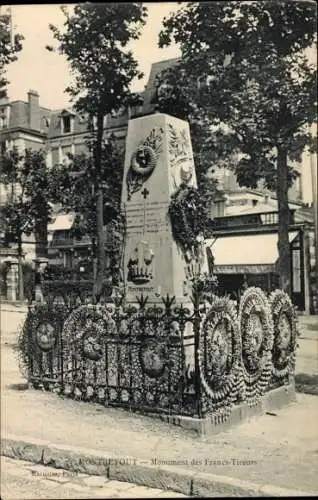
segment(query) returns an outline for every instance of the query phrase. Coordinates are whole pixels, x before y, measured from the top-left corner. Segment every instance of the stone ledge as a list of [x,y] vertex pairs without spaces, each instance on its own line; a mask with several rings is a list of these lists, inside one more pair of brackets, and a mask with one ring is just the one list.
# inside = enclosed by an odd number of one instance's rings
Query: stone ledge
[[158,418],[168,423],[179,426],[185,429],[197,432],[200,436],[211,435],[215,435],[225,431],[232,427],[240,424],[254,417],[260,416],[267,412],[277,410],[286,405],[296,401],[295,384],[289,384],[271,390],[264,394],[258,404],[250,406],[246,403],[242,403],[233,407],[232,412],[228,420],[225,422],[214,425],[212,419],[208,416],[202,419],[184,416],[166,415],[157,415]]
[[[92,475],[103,476],[109,479],[128,482],[163,490],[172,490],[188,496],[216,497],[237,496],[258,497],[267,496],[271,497],[290,496],[313,496],[313,493],[287,489],[269,485],[257,484],[226,476],[218,476],[213,474],[193,472],[175,467],[157,467],[153,465],[143,465],[145,461],[128,457],[124,458],[131,461],[131,465],[118,465],[118,458],[110,453],[103,453],[92,450],[84,449],[71,446],[53,445],[49,443],[35,439],[30,442],[24,437],[9,436],[1,440],[1,455],[22,460],[49,465],[53,467],[78,472],[84,472]],[[117,464],[112,462],[117,460]]]

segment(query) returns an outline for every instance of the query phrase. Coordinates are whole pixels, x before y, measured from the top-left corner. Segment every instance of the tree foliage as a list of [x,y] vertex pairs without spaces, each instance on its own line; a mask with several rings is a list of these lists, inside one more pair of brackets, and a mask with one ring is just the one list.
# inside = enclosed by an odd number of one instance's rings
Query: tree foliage
[[181,59],[176,65],[158,74],[155,81],[155,85],[156,89],[153,101],[160,112],[170,114],[178,118],[189,121],[190,131],[198,184],[199,189],[207,203],[213,199],[213,196],[217,188],[217,184],[213,178],[215,163],[221,159],[211,147],[211,123],[209,117],[202,113],[200,108],[198,99],[197,78],[187,73],[187,70]]
[[[105,174],[103,167],[103,138],[105,117],[123,106],[135,105],[140,102],[139,96],[130,91],[130,84],[136,78],[142,78],[142,74],[138,69],[138,65],[127,45],[130,41],[138,39],[147,16],[147,9],[140,3],[122,3],[99,4],[85,3],[76,5],[71,15],[66,8],[62,8],[66,18],[63,31],[58,30],[55,26],[49,25],[58,44],[58,51],[66,56],[73,78],[74,83],[66,89],[73,101],[75,109],[90,116],[90,130],[92,142],[93,172],[96,189],[96,227],[98,272],[97,293],[101,294],[105,269],[105,258],[103,228],[104,224],[103,215],[104,209],[102,181]],[[108,170],[109,175],[113,177],[113,171]]]
[[147,9],[140,3],[133,3],[123,4],[118,3],[100,4],[87,3],[75,5],[74,14],[69,14],[67,8],[62,8],[66,18],[63,32],[50,24],[50,28],[55,38],[58,42],[58,51],[66,56],[75,83],[66,89],[73,99],[77,110],[87,112],[93,116],[106,115],[129,103],[134,96],[130,90],[131,81],[136,77],[140,78],[144,75],[138,71],[138,64],[134,58],[131,50],[127,50],[128,43],[132,40],[138,39],[142,27],[145,23]]
[[34,231],[36,225],[45,215],[49,217],[51,213],[52,207],[50,203],[51,193],[50,179],[46,167],[45,157],[42,151],[38,151],[27,149],[21,153],[16,147],[1,156],[1,166],[0,179],[7,190],[7,199],[3,207],[3,211],[7,228],[16,236],[20,231],[29,235]]
[[9,83],[5,76],[6,72],[6,68],[9,64],[17,59],[17,54],[22,48],[22,42],[24,38],[22,35],[18,34],[12,35],[12,30],[11,23],[12,21],[11,14],[6,12],[2,13],[1,10],[1,5],[0,8],[0,99],[6,97],[6,85]]
[[[50,173],[52,194],[55,201],[60,204],[63,210],[75,213],[75,219],[72,229],[74,236],[79,238],[86,234],[90,235],[92,238],[96,238],[96,203],[97,181],[92,155],[88,152],[69,156],[70,161],[66,163],[54,165]],[[103,217],[105,224],[109,224],[120,216],[120,205],[123,170],[123,152],[120,148],[114,136],[110,136],[103,142],[102,146],[101,177],[99,181],[103,191],[103,199],[105,200]]]
[[1,208],[1,216],[4,226],[4,230],[7,236],[8,242],[16,242],[18,247],[19,265],[19,296],[23,299],[23,290],[22,267],[21,261],[22,255],[22,238],[23,234],[29,235],[34,232],[37,228],[44,225],[46,227],[51,218],[52,206],[49,200],[52,200],[51,180],[46,167],[44,152],[27,149],[23,152],[14,147],[13,149],[2,154],[0,158],[0,182],[5,186],[7,194],[6,200]]
[[279,238],[281,286],[289,291],[290,284],[288,230],[288,189],[297,175],[292,162],[300,159],[305,147],[313,148],[313,138],[310,132],[310,125],[316,121],[316,68],[308,59],[306,51],[316,43],[316,8],[313,2],[294,2],[258,1],[248,2],[226,1],[209,3],[190,2],[163,21],[163,28],[159,37],[160,47],[168,46],[173,40],[181,45],[182,57],[179,66],[162,76],[165,91],[158,99],[161,110],[169,101],[170,113],[183,113],[191,118],[194,110],[201,120],[210,124],[210,137],[205,140],[205,147],[214,152],[216,165],[225,161],[235,170],[239,184],[255,188],[261,180],[271,190],[276,189],[279,209]]

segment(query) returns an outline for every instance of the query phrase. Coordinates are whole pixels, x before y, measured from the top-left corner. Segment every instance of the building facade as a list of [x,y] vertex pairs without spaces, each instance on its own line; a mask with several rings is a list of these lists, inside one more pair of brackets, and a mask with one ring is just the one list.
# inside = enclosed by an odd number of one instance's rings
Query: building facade
[[[55,164],[69,161],[68,153],[74,155],[87,151],[86,143],[88,136],[88,117],[74,112],[71,108],[51,110],[40,105],[40,97],[36,91],[30,90],[26,101],[0,101],[0,146],[2,151],[15,146],[22,150],[26,148],[41,149],[45,152],[48,169]],[[211,208],[211,217],[224,226],[217,229],[219,238],[226,236],[220,233],[226,231],[233,232],[233,225],[240,225],[238,216],[246,216],[258,226],[260,220],[262,227],[277,233],[277,201],[274,194],[267,190],[260,184],[257,190],[244,189],[238,185],[234,172],[224,167],[217,170],[214,175],[218,179],[220,190],[219,196]],[[48,252],[51,264],[74,268],[84,261],[91,259],[93,251],[90,239],[86,237],[79,240],[72,237],[70,231],[73,221],[72,216],[57,212],[55,220],[49,227],[49,237]],[[155,83],[156,76],[162,71],[176,64],[179,59],[170,59],[152,64],[148,82],[144,90],[140,94],[143,99],[143,104],[129,109],[122,109],[118,112],[105,118],[104,128],[105,134],[112,133],[124,148],[129,119],[155,112],[154,97],[156,92]],[[309,310],[314,300],[308,291],[309,282],[313,284],[312,257],[310,266],[308,259],[313,244],[312,215],[308,207],[309,213],[302,215],[304,225],[307,220],[311,229],[301,231],[309,236],[300,236],[301,255],[307,255],[306,265],[303,257],[302,269],[312,268],[303,279],[304,283],[302,290],[303,299],[297,298],[301,309]],[[289,192],[290,208],[294,213],[294,222],[304,208],[303,200],[308,201],[311,183],[307,180],[310,173],[306,162],[294,164],[299,173],[298,180]],[[26,260],[33,260],[36,255],[35,239],[24,237],[24,250]],[[4,248],[0,248],[0,259],[4,260],[15,250],[11,246],[10,250]],[[0,206],[4,203],[7,195],[6,189],[0,185]],[[228,276],[223,279],[224,283],[231,278]],[[247,231],[246,225],[240,231]],[[236,272],[243,276],[247,273]],[[232,276],[232,282],[238,281]],[[312,278],[308,278],[311,271]]]
[[[45,149],[51,114],[51,110],[40,106],[39,99],[39,95],[35,90],[30,90],[27,97],[27,101],[9,101],[7,98],[0,100],[0,151],[4,152],[15,147],[22,153],[26,148],[36,150]],[[36,240],[34,236],[23,235],[23,246],[24,256],[26,260],[33,261],[36,255]],[[0,183],[0,210],[10,195],[10,188],[7,187]],[[6,259],[7,254],[15,255],[16,251],[15,244],[10,244],[10,251],[2,246],[0,249],[0,262]],[[3,227],[0,221],[0,232],[4,241]]]

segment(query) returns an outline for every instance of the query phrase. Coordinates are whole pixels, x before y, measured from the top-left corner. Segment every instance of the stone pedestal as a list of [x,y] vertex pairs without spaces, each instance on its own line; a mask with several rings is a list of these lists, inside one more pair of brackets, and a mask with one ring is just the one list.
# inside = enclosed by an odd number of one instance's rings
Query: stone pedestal
[[123,273],[126,301],[133,302],[142,294],[148,297],[148,303],[160,302],[165,295],[175,296],[177,302],[189,303],[189,289],[187,285],[188,271],[188,264],[173,238],[168,212],[171,197],[182,182],[196,188],[196,179],[190,135],[188,123],[165,114],[155,114],[134,119],[129,122],[128,127],[122,197],[122,207],[126,214],[127,226]]
[[5,261],[8,263],[7,280],[7,300],[10,301],[15,301],[17,300],[18,280],[18,260],[14,258],[12,258]]

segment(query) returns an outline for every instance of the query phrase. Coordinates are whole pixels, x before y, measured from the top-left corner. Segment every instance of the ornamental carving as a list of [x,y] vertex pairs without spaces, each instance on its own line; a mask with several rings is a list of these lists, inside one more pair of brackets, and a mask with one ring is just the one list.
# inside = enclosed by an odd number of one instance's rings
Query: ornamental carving
[[102,347],[100,343],[96,338],[96,333],[92,331],[88,335],[87,333],[83,340],[83,356],[91,360],[96,361],[100,359],[102,357],[103,351]]
[[42,351],[47,352],[51,350],[54,346],[56,342],[56,336],[55,329],[53,325],[47,322],[43,323],[42,323],[37,327],[36,332],[36,341],[38,346]]
[[169,123],[168,126],[168,144],[170,160],[170,165],[172,168],[173,185],[175,189],[182,183],[187,184],[190,182],[193,177],[194,172],[193,163],[193,158],[190,145],[189,137],[186,128],[179,131]]
[[139,285],[147,283],[151,281],[154,273],[153,269],[153,265],[154,253],[148,242],[140,240],[132,252],[127,265],[128,268],[127,281]]
[[154,339],[147,339],[141,346],[139,356],[141,365],[143,372],[151,378],[157,378],[163,375],[167,358],[167,352],[166,343],[158,341]]
[[162,150],[163,134],[163,128],[155,129],[154,127],[144,141],[139,144],[136,150],[131,156],[130,165],[126,178],[128,196],[128,200],[130,200],[133,194],[141,190],[142,186],[151,175],[156,167],[159,156]]

